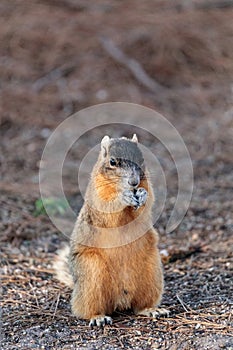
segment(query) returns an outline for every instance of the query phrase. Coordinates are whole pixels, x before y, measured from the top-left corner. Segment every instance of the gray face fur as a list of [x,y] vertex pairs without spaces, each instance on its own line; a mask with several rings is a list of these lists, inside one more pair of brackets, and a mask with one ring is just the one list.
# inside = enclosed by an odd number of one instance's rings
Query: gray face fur
[[105,174],[107,173],[110,180],[111,176],[114,182],[116,177],[121,178],[121,184],[123,188],[128,189],[137,188],[139,185],[141,180],[144,176],[144,161],[142,153],[139,148],[137,144],[137,140],[136,135],[130,140],[125,138],[121,138],[111,139],[108,136],[103,139],[101,144],[102,148],[102,154],[103,158],[102,169]]
[[125,163],[131,163],[136,165],[139,167],[141,167],[144,161],[142,153],[136,143],[126,139],[120,138],[122,139],[111,139],[108,150],[108,154],[109,158],[111,157],[122,160]]

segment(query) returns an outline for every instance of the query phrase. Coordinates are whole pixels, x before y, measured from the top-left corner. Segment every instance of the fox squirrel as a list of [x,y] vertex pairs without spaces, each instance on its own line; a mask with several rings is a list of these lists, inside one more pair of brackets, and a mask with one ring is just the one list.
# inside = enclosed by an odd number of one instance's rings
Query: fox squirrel
[[134,133],[132,139],[104,137],[101,142],[101,149],[98,160],[93,169],[86,193],[84,203],[76,222],[70,241],[70,246],[62,250],[55,261],[55,267],[58,279],[73,289],[71,303],[73,313],[79,318],[90,320],[89,326],[103,326],[112,322],[111,314],[116,310],[132,309],[135,314],[155,317],[168,315],[168,310],[156,308],[160,302],[163,290],[163,276],[159,252],[157,247],[158,235],[153,227],[151,217],[151,210],[154,199],[148,171],[145,167],[142,153],[138,146],[137,137]]

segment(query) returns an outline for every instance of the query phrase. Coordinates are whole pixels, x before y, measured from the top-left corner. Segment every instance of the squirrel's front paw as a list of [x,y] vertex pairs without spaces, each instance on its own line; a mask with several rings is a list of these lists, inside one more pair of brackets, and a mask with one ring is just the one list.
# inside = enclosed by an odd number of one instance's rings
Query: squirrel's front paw
[[143,188],[141,187],[137,189],[135,193],[135,196],[138,202],[138,207],[139,207],[143,206],[146,202],[147,198],[147,191]]
[[138,203],[138,199],[135,196],[134,192],[130,190],[125,190],[123,193],[122,199],[124,203],[128,206],[138,207],[139,201]]
[[123,200],[128,206],[132,206],[136,209],[140,207],[146,203],[147,197],[147,191],[143,188],[139,188],[133,191],[129,190],[125,190],[123,193]]

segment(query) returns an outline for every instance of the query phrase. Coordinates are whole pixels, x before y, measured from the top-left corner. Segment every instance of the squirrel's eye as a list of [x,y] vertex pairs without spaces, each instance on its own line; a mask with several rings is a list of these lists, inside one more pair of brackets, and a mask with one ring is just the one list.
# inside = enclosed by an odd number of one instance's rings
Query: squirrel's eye
[[114,158],[110,158],[110,162],[109,160],[110,166],[116,166],[117,164],[115,159]]

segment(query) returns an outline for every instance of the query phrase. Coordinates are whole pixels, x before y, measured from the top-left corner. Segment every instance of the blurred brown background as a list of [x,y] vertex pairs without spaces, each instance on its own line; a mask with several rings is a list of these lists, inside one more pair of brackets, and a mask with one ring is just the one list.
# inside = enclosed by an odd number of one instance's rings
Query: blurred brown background
[[[76,346],[84,346],[85,340],[97,348],[114,348],[137,346],[144,349],[149,344],[162,348],[183,349],[195,348],[200,349],[216,344],[217,348],[230,346],[229,316],[232,293],[230,278],[232,251],[232,189],[233,111],[232,107],[233,71],[233,0],[124,0],[95,1],[73,0],[0,0],[0,189],[1,193],[0,222],[0,235],[3,266],[1,271],[4,301],[4,315],[5,349],[21,346],[26,349],[29,343],[36,348],[40,347],[69,349],[69,341],[73,341]],[[164,230],[176,193],[173,189],[176,182],[176,173],[164,150],[150,136],[141,134],[140,141],[151,148],[161,162],[166,172],[170,197],[166,204],[166,210],[157,224],[161,237],[160,247],[169,253],[165,268],[166,286],[164,302],[174,313],[174,317],[157,325],[147,320],[117,319],[115,327],[99,340],[95,340],[92,333],[87,331],[83,322],[72,318],[69,308],[70,291],[58,289],[58,283],[52,279],[51,261],[64,238],[52,225],[46,216],[33,217],[34,201],[39,198],[38,181],[39,162],[46,141],[55,127],[71,114],[86,107],[110,101],[125,101],[141,104],[155,109],[171,121],[185,140],[194,165],[195,185],[192,203],[184,221],[173,234],[165,235]],[[67,195],[76,211],[81,206],[82,199],[76,187],[76,173],[66,173]],[[81,150],[85,153],[92,146],[99,142],[103,135],[100,129],[83,138]],[[81,159],[78,149],[69,155],[71,164],[78,164]],[[118,322],[130,325],[127,331],[117,328]],[[109,132],[121,136],[124,132],[119,128]],[[54,324],[58,325],[58,336],[54,338]],[[47,335],[39,336],[45,328],[50,330]],[[77,328],[81,334],[81,338],[76,337]],[[42,299],[44,287],[48,292]],[[137,336],[136,331],[141,332],[142,337]],[[201,308],[204,312],[195,312]]]
[[[0,107],[2,150],[1,162],[2,170],[1,180],[9,181],[9,168],[16,171],[36,169],[35,161],[39,159],[44,142],[52,130],[65,118],[78,110],[95,104],[113,101],[124,101],[138,103],[155,109],[169,118],[190,144],[196,133],[197,140],[193,140],[197,149],[202,144],[202,152],[196,152],[191,156],[203,158],[220,150],[221,145],[207,145],[207,141],[218,134],[217,138],[227,138],[228,128],[231,119],[229,115],[232,105],[233,40],[232,1],[201,0],[189,1],[105,1],[89,2],[74,0],[8,1],[2,0],[0,4],[1,21],[0,64],[1,103]],[[152,84],[148,86],[146,79],[139,79],[131,69],[130,58],[140,64]],[[116,47],[124,56],[123,62],[118,60],[113,54]],[[18,173],[11,176],[18,181]],[[20,181],[25,181],[22,173]],[[21,167],[16,167],[21,161]]]

